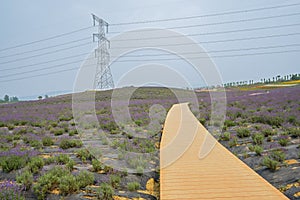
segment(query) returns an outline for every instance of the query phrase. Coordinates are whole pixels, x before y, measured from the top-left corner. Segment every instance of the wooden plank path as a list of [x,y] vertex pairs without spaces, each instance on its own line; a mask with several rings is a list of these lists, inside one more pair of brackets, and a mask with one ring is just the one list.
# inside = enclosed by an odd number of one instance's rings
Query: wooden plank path
[[[162,137],[160,158],[161,162],[160,171],[160,196],[162,200],[176,200],[193,199],[197,200],[204,199],[256,199],[260,200],[267,199],[273,200],[278,199],[289,199],[240,160],[214,139],[206,129],[199,123],[190,110],[187,104],[177,104],[172,107],[167,116]],[[199,158],[200,150],[204,144],[211,144],[209,149],[209,154],[203,158]],[[208,138],[208,143],[203,142]],[[185,147],[190,144],[188,148]]]

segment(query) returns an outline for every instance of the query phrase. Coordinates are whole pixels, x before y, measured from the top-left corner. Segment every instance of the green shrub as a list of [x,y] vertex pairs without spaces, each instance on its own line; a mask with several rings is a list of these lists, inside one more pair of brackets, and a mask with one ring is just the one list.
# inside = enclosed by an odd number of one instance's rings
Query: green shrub
[[272,141],[272,137],[270,136],[268,136],[267,139],[268,142],[271,142]]
[[102,183],[100,186],[99,190],[98,191],[98,196],[97,194],[98,199],[103,200],[113,200],[114,191],[112,187],[108,184],[106,183]]
[[138,176],[139,175],[140,176],[144,174],[144,168],[141,166],[137,166],[136,171]]
[[63,116],[60,116],[58,120],[61,121],[69,121],[74,117],[70,116],[66,116],[62,115]]
[[95,159],[93,159],[92,162],[93,169],[96,173],[97,172],[101,170],[103,170],[103,166],[101,162],[99,160]]
[[0,127],[5,127],[5,123],[4,122],[0,122]]
[[31,188],[33,181],[33,173],[32,175],[31,171],[27,170],[24,170],[24,171],[17,175],[16,177],[16,181],[21,184],[22,184],[22,186],[26,189],[24,190],[29,190]]
[[235,131],[237,131],[237,136],[241,138],[248,137],[250,136],[250,130],[246,128],[239,128]]
[[287,131],[291,137],[295,138],[300,137],[300,128],[298,127],[296,128],[291,128],[287,129]]
[[68,130],[69,124],[66,122],[61,122],[61,124],[60,122],[58,126],[63,129],[64,129],[65,132],[68,132],[65,130]]
[[71,172],[73,169],[75,164],[74,160],[70,159],[69,160],[66,165],[67,169]]
[[69,136],[73,136],[78,134],[78,131],[75,129],[69,131]]
[[63,129],[65,133],[68,133],[69,129],[68,127],[64,127]]
[[111,146],[112,148],[116,149],[120,146],[120,142],[119,141],[115,139],[115,140],[112,141]]
[[92,185],[93,184],[95,179],[93,173],[86,171],[81,171],[76,177],[79,188],[84,188],[89,185]]
[[141,126],[143,123],[143,121],[141,120],[135,120],[135,124],[139,126]]
[[[24,135],[22,138],[22,139],[25,144],[29,144],[31,140],[31,137]],[[6,138],[9,142],[13,141],[13,139],[10,135],[10,137]]]
[[77,124],[73,121],[71,121],[70,124],[71,126],[75,126]]
[[238,142],[236,137],[233,137],[232,140],[228,141],[230,142],[228,143],[230,147],[233,147],[238,145]]
[[1,166],[3,171],[8,173],[14,170],[20,169],[24,167],[26,167],[25,166],[27,162],[27,158],[23,156],[12,155],[10,156],[6,156],[1,158]]
[[115,188],[119,187],[119,185],[121,181],[121,177],[117,175],[111,175],[110,178],[110,183],[113,188]]
[[27,128],[19,128],[21,129],[17,129],[13,131],[13,134],[16,135],[21,135],[25,134],[29,132],[32,132],[34,130],[27,130]]
[[[60,167],[54,167],[43,175],[39,177],[36,183],[33,187],[33,192],[37,195],[38,199],[45,199],[47,192],[59,187],[59,189],[60,189],[66,193],[67,190],[72,191],[74,191],[74,187],[76,190],[76,187],[74,183],[76,183],[76,179],[75,178],[65,177],[66,176],[72,176],[70,172]],[[66,184],[70,184],[71,186],[66,185]],[[64,177],[63,179],[61,178]]]
[[221,136],[221,140],[225,141],[229,141],[231,136],[231,133],[230,132],[226,132]]
[[112,168],[108,166],[104,166],[103,171],[106,173],[110,173],[114,170]]
[[58,124],[57,122],[52,122],[51,121],[50,126],[55,128],[56,126],[57,128]]
[[12,124],[7,124],[7,128],[10,130],[12,130],[16,127]]
[[55,161],[59,164],[67,164],[70,160],[69,156],[66,154],[59,154],[59,155],[55,157]]
[[265,123],[266,123],[272,126],[280,127],[284,121],[284,119],[282,117],[278,116],[275,117],[271,116],[270,117],[266,117],[265,119]]
[[280,150],[273,150],[270,155],[270,159],[271,158],[279,162],[283,162],[284,161],[286,156],[284,152]]
[[259,146],[255,146],[255,150],[254,148],[256,154],[260,156],[261,156],[263,151],[263,147]]
[[131,182],[127,184],[127,189],[130,191],[135,191],[139,189],[140,188],[140,184],[137,182]]
[[43,146],[50,146],[54,144],[54,142],[52,138],[47,136],[48,137],[44,137],[43,136],[42,141]]
[[[276,117],[272,116],[268,116],[264,115],[265,116],[259,116],[255,115],[251,117],[251,122],[254,123],[259,123],[270,124],[268,125],[273,126],[280,127],[284,121],[285,120],[281,117],[277,116]],[[258,112],[261,109],[257,109]]]
[[62,134],[65,132],[64,129],[60,128],[54,128],[56,129],[51,129],[51,132],[56,136],[64,135]]
[[123,160],[125,158],[126,154],[127,153],[123,150],[121,150],[118,154],[118,158],[119,160]]
[[243,158],[245,159],[249,157],[249,154],[247,152],[243,152]]
[[278,143],[282,146],[287,146],[289,142],[289,139],[287,138],[280,138],[278,141]]
[[141,166],[143,168],[145,168],[147,165],[147,159],[146,159],[142,156],[136,156],[134,157],[126,160],[126,161],[131,168],[138,168],[136,167]]
[[236,125],[236,123],[234,121],[230,120],[226,120],[225,119],[224,124],[226,127],[231,127]]
[[266,137],[276,135],[276,131],[275,131],[271,129],[264,129],[263,131],[262,129],[262,134]]
[[287,121],[292,124],[294,124],[296,121],[298,119],[294,116],[289,116]]
[[81,149],[76,152],[77,156],[78,157],[84,162],[86,162],[86,160],[92,160],[92,156],[88,150],[86,149]]
[[44,161],[44,164],[47,165],[54,163],[55,163],[56,159],[56,157],[48,157],[50,158],[46,158]]
[[[4,137],[8,143],[12,142],[14,140],[14,136],[12,135],[6,135],[8,136],[4,136]],[[25,143],[26,143],[26,142],[25,141]]]
[[78,185],[75,177],[71,174],[66,174],[60,178],[59,183],[59,189],[61,194],[65,196],[66,195],[71,194],[79,190],[79,186]]
[[206,119],[204,118],[200,118],[199,120],[202,125],[205,125],[206,121]]
[[253,146],[249,146],[249,150],[256,153],[257,155],[261,156],[263,151],[263,148],[261,146],[257,145]]
[[117,130],[119,128],[115,122],[108,122],[110,123],[102,124],[100,125],[102,129],[106,130],[110,132],[114,130]]
[[43,146],[41,141],[37,140],[30,140],[29,142],[30,146],[36,148],[37,149],[41,149],[42,147]]
[[38,178],[37,182],[33,187],[33,189],[38,198],[38,199],[42,200],[45,199],[47,192],[56,188],[60,185],[60,179],[66,175],[70,175],[70,172],[60,167],[54,167],[43,175]]
[[74,140],[66,139],[62,139],[59,145],[59,147],[63,149],[74,148],[74,147],[79,148],[83,146],[81,145],[83,145],[81,140]]
[[269,157],[264,157],[263,162],[262,160],[262,165],[267,167],[269,169],[273,171],[277,170],[278,167],[280,163],[278,161],[274,160]]
[[33,122],[32,121],[31,126],[38,127],[40,128],[44,126],[44,123],[39,121],[40,122]]
[[44,162],[42,158],[38,157],[33,157],[28,164],[29,169],[33,174],[34,172],[34,174],[39,172],[42,167],[44,166]]
[[259,145],[263,144],[264,139],[264,135],[262,134],[253,134],[252,137],[253,143],[257,145]]

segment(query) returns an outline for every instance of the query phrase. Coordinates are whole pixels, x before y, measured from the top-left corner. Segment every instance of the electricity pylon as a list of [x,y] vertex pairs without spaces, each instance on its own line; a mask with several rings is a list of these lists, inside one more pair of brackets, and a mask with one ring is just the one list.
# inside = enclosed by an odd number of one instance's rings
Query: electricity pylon
[[97,64],[95,78],[94,85],[94,89],[105,89],[114,88],[114,83],[109,64],[110,60],[110,56],[108,50],[110,46],[110,42],[109,41],[105,36],[105,28],[107,33],[108,31],[108,23],[102,19],[98,18],[96,15],[92,14],[93,22],[93,26],[98,26],[98,33],[94,33],[93,36],[93,41],[95,42],[97,38],[98,45],[97,49],[95,51],[95,55],[97,59]]

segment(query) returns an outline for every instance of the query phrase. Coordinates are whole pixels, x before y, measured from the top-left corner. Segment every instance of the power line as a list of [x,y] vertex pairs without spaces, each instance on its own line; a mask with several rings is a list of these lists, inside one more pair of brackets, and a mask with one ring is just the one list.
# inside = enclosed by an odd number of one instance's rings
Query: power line
[[[300,32],[298,32],[294,33],[280,34],[272,35],[260,36],[254,37],[236,38],[235,39],[217,40],[204,41],[200,41],[199,43],[204,44],[216,43],[227,42],[231,42],[247,40],[265,39],[267,38],[284,37],[298,35],[300,35]],[[199,36],[199,34],[201,35],[202,33],[195,33],[193,34],[177,35],[166,37],[159,37],[141,38],[137,38],[136,40],[150,40],[155,39],[170,38],[174,38],[188,36]],[[133,39],[132,38],[127,40],[119,39],[113,40],[116,41],[122,41],[135,40]]]
[[76,61],[70,62],[56,65],[48,67],[46,67],[38,69],[28,71],[22,72],[11,74],[4,75],[0,76],[0,78],[3,78],[8,77],[21,75],[34,72],[41,71],[42,71],[55,68],[67,65],[79,63],[85,60],[78,60]]
[[[278,25],[274,26],[262,27],[258,28],[240,29],[236,31],[224,31],[209,33],[204,33],[200,35],[210,35],[214,33],[214,34],[225,33],[231,33],[243,31],[261,30],[268,29],[278,28],[294,26],[299,26],[300,24],[300,23],[296,23],[294,24]],[[180,26],[166,27],[163,29],[178,29],[193,28],[203,26],[203,24],[193,24],[195,25]],[[157,31],[162,31],[159,29],[144,29],[142,30],[138,31],[140,32]],[[122,31],[116,31],[114,32],[109,32],[112,34],[122,33]]]
[[[119,39],[113,41],[123,41],[138,40],[153,39],[172,38],[188,36],[212,35],[215,34],[223,34],[237,32],[242,32],[258,30],[270,29],[287,27],[294,26],[299,26],[300,24],[300,23],[296,23],[298,24],[291,24],[274,26],[243,29],[224,31],[218,32],[198,33],[192,34],[188,34],[181,36],[170,36],[162,37],[164,36],[159,37],[139,38]],[[203,41],[200,43],[216,43],[220,42],[237,41],[255,39],[265,38],[278,37],[295,35],[299,35],[299,33],[291,33],[289,34],[283,34],[266,36],[256,37],[252,37],[237,39],[222,40],[208,41]],[[60,46],[71,43],[76,42],[83,40],[89,39],[91,37],[87,37],[77,40],[76,40],[69,42],[43,48],[34,50],[6,56],[0,57],[0,58],[23,54],[28,53],[55,47]],[[0,63],[1,64],[5,64],[22,60],[34,57],[45,55],[49,53],[50,52],[45,53],[33,56],[31,56],[19,59]],[[59,49],[52,52],[56,52],[66,50],[72,48],[79,47],[82,45],[75,45],[77,46],[61,49]]]
[[[196,27],[212,25],[218,25],[231,23],[235,23],[251,21],[263,20],[267,19],[292,16],[300,15],[300,12],[296,13],[295,13],[279,15],[263,17],[254,18],[238,20],[230,21],[219,22],[204,24],[190,25],[182,26],[170,27],[167,29],[180,29]],[[81,38],[83,39],[76,40],[69,42],[56,45],[42,48],[34,50],[28,51],[10,55],[0,57],[1,58],[10,57],[18,55],[21,55],[26,53],[33,52],[46,49],[64,45],[83,40],[86,40],[90,38]],[[88,27],[85,28],[73,31],[68,33],[62,34],[48,38],[41,40],[35,41],[30,43],[22,44],[23,45],[22,46],[32,44],[38,42],[56,38],[59,37],[70,34],[87,29]],[[154,31],[150,29],[151,30],[143,30],[146,31]],[[118,32],[112,32],[115,33],[120,33]],[[0,50],[1,51],[6,49],[4,49]],[[0,64],[4,64],[5,63],[0,63]],[[20,46],[21,46],[21,45],[17,45]]]
[[[259,30],[273,29],[280,28],[296,26],[299,26],[300,24],[300,23],[296,23],[294,24],[288,24],[272,26],[264,27],[260,27],[244,29],[231,30],[227,31],[212,32],[202,33],[191,34],[187,34],[187,36],[194,36],[207,35],[224,34],[228,33],[245,32]],[[66,48],[60,49],[53,51],[35,55],[21,58],[13,60],[0,63],[1,64],[6,64],[19,61],[28,59],[41,56],[58,52],[74,48],[87,45],[93,43],[91,42],[82,44],[79,45],[73,46]],[[157,39],[175,37],[184,37],[182,36],[170,36],[166,37],[157,37],[145,38],[127,39],[127,41],[130,40],[136,40],[153,39]],[[202,42],[205,43],[210,43],[223,42],[227,40],[215,41]],[[125,41],[121,39],[117,40],[115,41]],[[299,34],[297,33],[293,34],[295,35]],[[229,40],[227,41],[231,41],[233,40]],[[196,26],[198,25],[193,25]],[[290,35],[292,34],[287,34]],[[272,37],[274,36],[269,36]]]
[[86,30],[87,30],[93,27],[94,26],[89,26],[87,27],[75,30],[61,34],[60,34],[46,38],[34,41],[21,44],[5,48],[1,49],[0,48],[0,53],[1,51],[5,51],[7,50],[16,48],[26,46],[33,44],[38,43],[45,41],[50,40],[61,37],[72,34]]
[[47,73],[41,74],[30,76],[24,77],[13,79],[12,79],[1,81],[0,82],[8,82],[21,80],[37,77],[46,76],[54,74],[57,74],[63,72],[74,71],[79,69],[78,67],[76,68],[72,68],[58,71],[54,72]]
[[[296,23],[292,24],[287,24],[271,26],[263,27],[248,28],[244,29],[238,29],[225,31],[209,32],[203,33],[193,34],[194,36],[207,35],[212,35],[223,34],[232,33],[245,32],[261,30],[275,29],[279,28],[290,27],[299,26],[300,24],[300,23]],[[174,36],[167,36],[165,37],[154,37],[152,38],[169,38]],[[153,29],[147,30],[149,31],[160,31],[162,30]],[[136,40],[139,38],[135,39],[131,39],[125,39],[126,40]],[[141,38],[144,39],[151,39],[152,37],[151,38]],[[119,41],[123,40],[123,39],[119,39]],[[196,24],[195,27],[197,26]],[[180,36],[175,36],[178,37]]]
[[[179,26],[169,27],[166,29],[182,29],[196,27],[208,26],[219,25],[229,24],[236,23],[247,22],[254,21],[258,21],[262,20],[278,18],[294,16],[300,15],[300,12],[296,12],[296,13],[287,14],[277,15],[262,17],[251,18],[238,20],[234,20],[219,22],[208,23],[204,24],[191,25]],[[143,31],[147,31],[147,28],[146,30]],[[148,30],[151,31],[151,29]],[[114,31],[113,33],[115,33]]]
[[71,56],[65,57],[60,58],[56,59],[43,62],[36,63],[27,65],[17,66],[19,67],[10,68],[0,69],[0,73],[2,71],[8,71],[12,70],[25,68],[39,65],[44,64],[46,64],[59,61],[63,60],[67,60],[68,59],[77,57],[82,56],[86,56],[90,54],[90,52],[86,52],[88,53],[84,53]]
[[[219,50],[215,50],[204,52],[202,53],[220,53],[236,51],[245,51],[263,49],[267,49],[278,48],[289,47],[300,46],[300,44],[290,44],[286,45],[281,45],[265,46],[248,48],[228,49]],[[82,54],[75,55],[73,56],[65,57],[57,59],[39,63],[21,66],[13,68],[9,68],[0,70],[1,71],[7,71],[16,69],[20,69],[24,68],[38,65],[43,64],[45,64],[58,61],[72,58],[80,56],[88,55],[90,53],[84,53]],[[122,58],[127,57],[135,57],[154,56],[170,56],[170,54],[165,54],[162,53],[158,54],[153,54],[133,55],[126,55],[122,56]],[[194,43],[179,43],[175,44],[162,45],[162,46],[166,46],[189,45],[196,44]],[[184,55],[195,54],[197,53],[195,52],[186,52],[188,53],[184,53]],[[66,64],[54,65],[55,66],[60,66],[65,65],[70,63],[65,63]],[[41,68],[43,69],[41,70],[53,68],[51,67],[45,67],[47,68]],[[83,59],[81,60],[75,62],[78,62],[84,61]],[[9,76],[10,75],[5,75],[5,77]],[[31,71],[29,72],[34,72],[32,71]],[[75,63],[73,62],[72,62],[71,63]]]
[[4,62],[0,63],[1,64],[6,64],[15,62],[25,60],[32,58],[38,57],[51,54],[67,50],[83,46],[86,46],[93,43],[94,42],[87,42],[89,43],[84,43],[82,44],[69,47],[65,48],[52,51],[39,54],[38,54],[31,56],[21,58],[17,59]]
[[[285,53],[298,52],[300,52],[300,50],[287,50],[285,51],[264,52],[259,53],[241,54],[227,55],[215,56],[211,56],[208,58],[225,58],[242,57],[246,56],[263,55],[268,55]],[[81,69],[77,67],[78,68],[72,68],[58,71],[47,73],[35,75],[24,77],[14,79],[4,80],[0,81],[1,82],[8,82],[22,80],[31,78],[44,76],[61,73],[62,72],[73,71]],[[173,59],[168,58],[166,59],[158,59],[140,60],[130,60],[114,61],[117,62],[131,62],[150,61],[165,61],[180,60],[184,60],[181,58],[171,58]],[[209,57],[189,57],[191,58],[186,58],[189,59],[206,59]],[[93,66],[95,65],[86,65],[83,67]]]
[[[8,82],[21,80],[37,77],[45,76],[49,75],[56,74],[63,72],[73,71],[78,70],[81,68],[79,67],[75,67],[67,69],[66,69],[53,72],[46,73],[35,75],[29,76],[18,78],[6,80],[1,81],[0,79],[0,83],[3,82]],[[89,64],[91,65],[84,65],[84,69],[86,67],[96,66],[93,64]]]
[[210,17],[219,16],[237,14],[242,13],[246,13],[259,11],[276,9],[281,8],[291,7],[298,6],[300,5],[300,3],[293,3],[295,4],[290,4],[274,6],[257,8],[244,10],[230,11],[223,12],[219,13],[217,13],[202,15],[191,16],[174,18],[161,19],[153,20],[148,20],[131,22],[113,23],[109,25],[112,26],[117,26],[124,25],[139,24],[152,23],[169,21],[173,21],[191,19],[197,18]]
[[[300,46],[300,44],[289,44],[287,45],[280,45],[266,46],[256,47],[246,48],[230,49],[216,50],[200,52],[191,52],[183,53],[183,55],[189,55],[203,53],[222,53],[227,52],[244,51],[258,50],[265,49],[281,48],[288,47],[296,47]],[[155,56],[153,57],[160,56],[172,56],[175,54],[165,53],[161,53],[157,54],[151,54],[133,55],[125,55],[120,58],[127,57],[142,57],[149,56],[147,57]],[[174,44],[175,46],[180,45],[195,44],[193,43],[187,43],[183,44]]]
[[[262,20],[278,18],[285,17],[295,16],[300,15],[300,12],[296,12],[298,13],[284,14],[280,15],[276,15],[264,17],[259,17],[246,19],[236,20],[227,21],[219,22],[209,23],[196,25],[199,26],[206,26],[217,25],[221,25],[235,23],[245,22],[254,21],[258,21]],[[193,27],[193,25],[188,25],[184,26],[172,27],[172,29],[176,29],[187,28]]]
[[[240,49],[236,49],[233,51],[239,50],[260,49],[271,48],[288,47],[295,46],[299,46],[300,44],[291,44],[287,45],[271,46],[258,47],[248,48]],[[189,45],[202,44],[200,43],[186,42],[188,43],[180,43],[164,44],[160,44],[159,47],[172,46],[182,46]],[[126,47],[116,47],[112,49],[120,49],[135,48],[135,46],[128,46]],[[221,52],[225,51],[223,50],[219,50],[221,51],[216,50],[216,51]],[[228,51],[232,51],[232,49],[230,50],[225,50]],[[151,47],[150,45],[149,47]]]
[[[227,15],[243,13],[246,13],[258,11],[275,9],[282,8],[298,6],[300,5],[300,3],[293,3],[295,4],[290,4],[274,6],[257,8],[244,10],[230,11],[223,12],[203,15],[193,16],[182,17],[174,18],[163,19],[153,20],[146,20],[142,21],[130,22],[118,23],[110,24],[110,26],[116,26],[134,24],[152,23],[157,22],[180,20],[197,18],[206,17],[220,16]],[[87,27],[86,27],[61,34],[56,35],[42,39],[17,45],[1,49],[0,48],[0,52],[3,51],[29,45],[42,42],[45,41],[65,36],[79,32],[92,28],[94,26],[89,26]],[[265,17],[265,19],[268,18],[284,17],[288,16],[297,15],[296,13],[288,15],[275,16]],[[258,20],[258,18],[256,19],[248,19],[251,20]],[[235,23],[233,22],[225,22],[228,23]]]
[[[260,55],[268,55],[284,53],[299,52],[300,52],[300,48],[299,50],[291,50],[279,51],[267,52],[253,53],[241,54],[223,55],[216,56],[194,57],[187,57],[187,59],[200,59],[217,58],[222,58],[239,57],[249,56]],[[117,62],[139,62],[144,61],[142,62],[155,61],[164,61],[179,60],[183,60],[183,58],[165,58],[160,59],[150,59],[132,60],[124,60],[114,61]]]
[[[266,46],[247,48],[231,49],[219,50],[215,50],[204,52],[190,52],[184,53],[181,55],[190,55],[202,53],[222,53],[226,52],[245,51],[256,50],[267,49],[278,48],[289,47],[300,46],[300,44],[290,44],[288,45],[284,45],[270,46]],[[86,61],[83,59],[79,60],[70,62],[42,68],[28,71],[15,73],[11,74],[7,74],[2,76],[0,76],[0,78],[4,78],[14,76],[21,75],[34,72],[47,70],[71,64],[74,64]],[[121,57],[121,58],[128,57],[133,57],[156,56],[170,56],[170,54],[166,54],[160,53],[162,54],[158,54],[138,55],[132,55],[134,56],[127,55]],[[118,61],[114,61],[117,62],[128,62],[133,60],[120,60]],[[88,58],[90,59],[85,59],[87,60],[92,59],[96,59],[94,58]],[[142,60],[137,60],[140,61],[145,61],[144,59]],[[175,44],[173,45],[177,45],[179,44]],[[161,59],[163,60],[165,60],[166,59]],[[160,59],[156,59],[159,60],[161,60]],[[148,61],[150,60],[145,60]]]
[[16,56],[21,55],[28,53],[30,53],[38,51],[52,48],[61,46],[73,43],[77,43],[76,42],[87,40],[92,38],[89,37],[84,37],[86,38],[83,38],[76,40],[71,41],[59,44],[45,47],[33,50],[27,51],[22,52],[14,54],[2,56],[0,58],[4,58]]
[[[206,24],[191,25],[171,27],[168,29],[175,29],[195,27],[224,24],[235,23],[250,21],[264,20],[267,19],[285,17],[300,15],[300,11],[299,13],[294,13],[271,16],[261,17],[246,19],[230,21],[217,22]],[[186,36],[204,35],[239,32],[268,29],[297,26],[300,25],[300,24],[293,24],[274,26],[265,27],[234,30],[217,32],[206,33],[190,34]],[[258,47],[239,49],[235,49],[217,50],[206,52],[204,53],[218,53],[234,51],[242,51],[262,49],[268,49],[273,48],[286,47],[299,46],[300,44],[289,44],[291,45],[268,46],[262,47]],[[291,34],[271,35],[269,36],[253,37],[234,39],[222,40],[208,41],[204,41],[201,43],[212,43],[232,41],[237,41],[251,39],[255,39],[276,37],[296,35],[300,34],[300,33],[289,33]],[[2,51],[32,44],[60,37],[77,32],[91,28],[92,26],[66,33],[35,41],[3,49],[0,49]],[[239,11],[234,11],[219,13],[211,14],[205,16],[216,16],[228,14],[235,14],[238,12],[251,12],[255,10],[260,10],[271,9],[282,7],[288,7],[292,6],[300,5],[300,3],[296,3],[298,4],[293,4],[277,6],[261,8]],[[1,63],[0,64],[5,64],[18,61],[40,56],[46,55],[85,45],[91,43],[87,43],[75,46],[48,52],[5,62]],[[68,64],[72,64],[81,62],[84,60],[80,60],[76,61],[42,68],[21,73],[11,74],[6,75],[8,76],[0,76],[1,77],[6,77],[20,75],[25,73],[29,73],[58,67],[63,66]],[[204,17],[205,15],[200,16],[191,16],[180,18],[173,18],[157,20],[134,22],[129,23],[150,23],[162,21],[166,21],[186,19]],[[9,57],[37,51],[55,47],[65,45],[79,40],[75,40],[70,42],[59,44],[25,52],[4,56],[0,58]],[[235,56],[250,55],[258,55],[274,53],[298,52],[300,50],[289,50],[291,51],[267,52],[263,53],[245,54],[239,54]],[[58,61],[71,58],[76,56],[71,56],[62,58],[44,62],[40,62],[39,64],[44,64]],[[3,69],[1,71],[7,71],[11,69],[18,69],[38,65],[36,64],[32,64],[19,67]],[[150,56],[164,56],[161,54],[153,54],[149,55],[140,55],[134,57]],[[182,44],[169,44],[163,46],[184,45],[189,45],[187,42]],[[131,60],[121,60],[115,62],[134,62]],[[230,57],[235,55],[225,55],[223,56],[211,56],[214,57]],[[133,40],[139,40],[137,39],[145,40],[145,38],[130,39]],[[137,61],[148,61],[146,60],[134,60]],[[122,56],[125,57],[133,57],[135,56]],[[126,25],[121,23],[118,25]],[[117,26],[117,24],[113,24],[113,26]],[[164,38],[162,37],[155,37],[158,38]],[[169,59],[162,59],[165,60],[171,60]],[[185,54],[191,54],[190,52]]]
[[[291,33],[287,34],[284,34],[270,35],[254,37],[239,38],[233,39],[221,40],[203,41],[198,42],[201,44],[208,43],[212,43],[229,42],[236,41],[251,40],[268,38],[281,37],[291,36],[296,35],[300,35],[300,33]],[[81,56],[86,56],[90,54],[90,52],[86,52],[86,53],[79,54],[71,56],[65,57],[60,58],[47,61],[43,62],[36,63],[27,65],[17,66],[19,67],[10,68],[0,69],[0,73],[2,71],[8,71],[12,70],[25,68],[39,65],[44,64],[65,60]],[[156,37],[154,38],[142,38],[143,39],[159,39],[162,37]],[[188,34],[184,36],[195,36],[199,34],[197,34]],[[182,36],[173,36],[176,37],[184,37]],[[127,55],[126,57],[132,57],[128,55]],[[138,40],[141,39],[141,38],[136,39]],[[170,37],[172,37],[171,35]]]

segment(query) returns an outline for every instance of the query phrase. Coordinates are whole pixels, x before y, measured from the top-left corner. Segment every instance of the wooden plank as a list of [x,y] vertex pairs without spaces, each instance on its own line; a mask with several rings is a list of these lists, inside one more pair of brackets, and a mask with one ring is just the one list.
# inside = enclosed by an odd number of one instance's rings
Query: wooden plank
[[160,158],[161,162],[160,175],[160,195],[162,200],[207,199],[276,199],[289,199],[240,160],[218,142],[213,139],[215,143],[208,155],[203,158],[199,159],[200,150],[203,145],[206,138],[213,138],[210,134],[198,121],[191,112],[187,104],[177,104],[172,107],[167,116],[162,137]]

